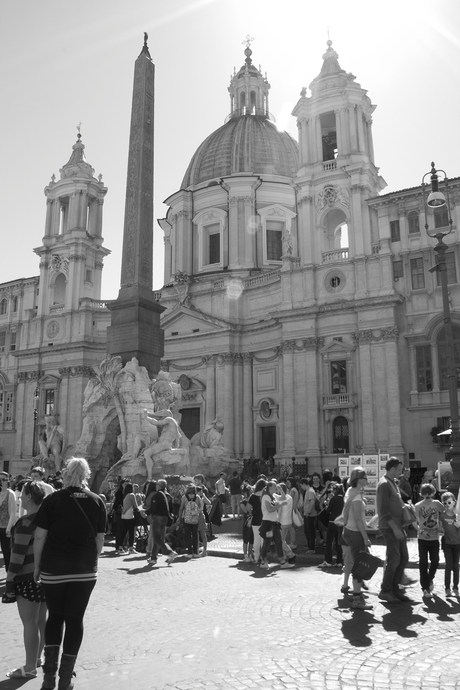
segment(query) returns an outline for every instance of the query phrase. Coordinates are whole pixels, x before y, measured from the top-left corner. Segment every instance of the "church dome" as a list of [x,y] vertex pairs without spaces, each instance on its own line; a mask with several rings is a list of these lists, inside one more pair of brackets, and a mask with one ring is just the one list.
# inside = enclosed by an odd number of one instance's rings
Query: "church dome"
[[288,133],[280,131],[265,115],[245,114],[232,118],[208,137],[197,150],[193,156],[183,179],[182,189],[213,179],[238,173],[249,173],[277,175],[294,178],[298,169],[298,144]]
[[244,64],[237,72],[235,68],[228,90],[230,97],[231,112],[224,125],[211,134],[199,147],[192,158],[182,182],[182,189],[221,177],[244,173],[277,175],[287,177],[294,177],[298,170],[299,155],[297,142],[286,132],[280,132],[271,120],[268,98],[270,87],[267,78],[252,63],[250,45],[253,39],[248,36],[243,43],[246,44]]

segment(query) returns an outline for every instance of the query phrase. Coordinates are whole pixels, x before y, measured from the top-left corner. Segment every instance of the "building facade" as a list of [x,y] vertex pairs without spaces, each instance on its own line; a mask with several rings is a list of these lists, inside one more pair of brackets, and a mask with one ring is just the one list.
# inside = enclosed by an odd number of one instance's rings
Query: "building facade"
[[[372,134],[374,104],[353,75],[342,69],[329,40],[319,75],[302,92],[293,112],[298,128],[298,141],[277,129],[269,112],[269,82],[252,63],[250,46],[245,49],[245,62],[229,82],[230,113],[225,122],[199,146],[187,169],[180,189],[167,199],[168,213],[160,222],[165,240],[165,285],[159,295],[165,339],[164,367],[182,387],[182,429],[189,438],[219,416],[224,424],[223,442],[235,458],[309,458],[310,469],[334,467],[341,454],[388,452],[433,468],[448,448],[432,441],[449,422],[445,339],[438,273],[428,270],[435,265],[434,242],[427,235],[420,186],[387,194],[374,157]],[[107,253],[102,241],[102,207],[106,189],[85,160],[80,138],[58,180],[46,187],[47,211],[44,239],[38,249],[41,276],[0,285],[0,448],[11,469],[18,471],[31,455],[33,441],[42,430],[46,412],[54,412],[65,429],[69,447],[78,439],[81,428],[83,392],[93,366],[103,359],[110,315],[99,297],[102,262]],[[460,202],[460,178],[450,181],[453,231],[447,238],[448,279],[458,363],[460,359],[460,290],[458,281]],[[440,211],[429,221],[441,229],[448,220]]]
[[94,169],[86,162],[83,144],[79,135],[69,160],[60,170],[60,180],[53,177],[45,189],[46,205],[45,230],[41,246],[34,249],[39,258],[40,276],[0,284],[0,450],[4,469],[16,473],[28,470],[31,458],[38,452],[38,439],[42,437],[47,416],[54,416],[65,431],[64,450],[73,446],[81,434],[83,392],[94,368],[102,359],[105,353],[106,331],[111,316],[100,298],[103,260],[110,251],[103,246],[102,229],[102,208],[107,191],[101,176],[94,178]]

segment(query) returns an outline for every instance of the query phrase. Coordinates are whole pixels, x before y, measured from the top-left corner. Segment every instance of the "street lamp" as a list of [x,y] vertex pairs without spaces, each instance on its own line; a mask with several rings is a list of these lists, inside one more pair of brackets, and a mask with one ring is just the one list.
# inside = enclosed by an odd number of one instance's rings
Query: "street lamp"
[[[453,473],[453,479],[448,489],[457,495],[460,485],[460,432],[457,385],[457,376],[452,322],[449,301],[447,282],[446,252],[448,248],[444,241],[445,237],[452,232],[453,226],[450,207],[448,180],[445,171],[436,169],[434,162],[431,162],[431,170],[422,177],[422,191],[424,203],[425,229],[429,237],[435,238],[437,242],[434,248],[438,258],[437,265],[429,271],[439,273],[442,293],[443,317],[446,340],[447,375],[452,433],[451,438],[452,444],[449,452],[451,465]],[[440,217],[439,228],[435,212],[437,208],[448,214],[444,218]],[[430,176],[430,187],[431,191],[427,194],[426,176]],[[431,230],[428,220],[433,221]],[[440,181],[439,174],[443,175]]]
[[33,434],[32,453],[32,457],[34,457],[36,453],[37,429],[37,425],[39,402],[39,390],[37,386],[34,393],[33,404]]

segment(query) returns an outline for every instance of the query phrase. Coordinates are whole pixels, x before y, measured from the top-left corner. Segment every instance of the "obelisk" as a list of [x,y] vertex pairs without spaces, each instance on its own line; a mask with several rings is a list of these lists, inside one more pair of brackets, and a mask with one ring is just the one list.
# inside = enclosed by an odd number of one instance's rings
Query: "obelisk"
[[135,356],[141,365],[146,367],[151,377],[160,369],[160,360],[164,353],[164,334],[160,326],[160,315],[164,310],[155,299],[152,289],[153,279],[153,171],[154,149],[154,86],[155,68],[150,55],[147,43],[148,35],[144,33],[144,46],[135,63],[127,175],[121,280],[118,298],[108,304],[111,314],[111,325],[107,330],[107,353],[121,356],[124,365]]

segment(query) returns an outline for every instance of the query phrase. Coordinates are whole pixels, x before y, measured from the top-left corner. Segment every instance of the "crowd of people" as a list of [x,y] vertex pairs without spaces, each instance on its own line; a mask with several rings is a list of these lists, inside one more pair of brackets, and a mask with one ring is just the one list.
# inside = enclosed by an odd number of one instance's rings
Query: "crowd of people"
[[[223,471],[211,487],[201,473],[187,484],[168,487],[167,479],[146,482],[142,489],[128,478],[120,478],[113,497],[91,492],[88,488],[91,473],[86,459],[70,458],[62,472],[45,480],[45,469],[35,466],[28,475],[13,482],[6,472],[0,472],[0,543],[7,575],[3,603],[16,603],[24,632],[25,663],[7,674],[11,679],[35,678],[41,665],[44,673],[42,690],[69,690],[73,687],[74,667],[83,637],[83,617],[97,578],[97,566],[107,530],[115,536],[115,555],[134,554],[140,530],[145,533],[145,555],[151,567],[156,565],[160,553],[170,566],[182,551],[187,559],[205,558],[213,524],[221,524],[222,517],[242,521],[244,562],[264,570],[270,569],[269,553],[273,545],[281,570],[295,567],[298,536],[296,528],[303,528],[309,554],[324,546],[324,560],[318,568],[338,568],[344,573],[340,592],[350,598],[351,609],[371,609],[366,593],[367,585],[357,566],[371,546],[366,518],[366,469],[356,466],[346,480],[329,471],[297,479],[292,474],[280,480],[262,473],[248,482],[234,470],[228,483]],[[405,570],[408,563],[407,528],[417,528],[420,582],[423,597],[432,598],[441,547],[446,560],[444,580],[446,597],[459,596],[460,526],[456,497],[450,491],[439,494],[431,479],[421,485],[419,499],[414,504],[409,468],[403,468],[399,459],[391,457],[386,465],[386,473],[380,480],[376,491],[378,529],[386,544],[386,560],[378,598],[388,604],[411,603],[404,590],[408,580]]]

